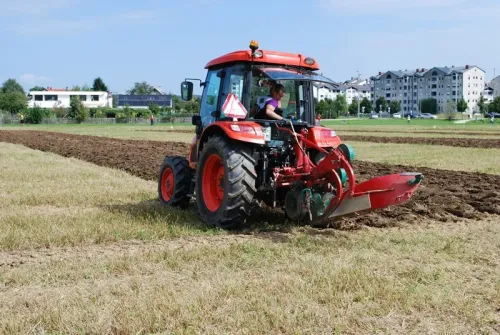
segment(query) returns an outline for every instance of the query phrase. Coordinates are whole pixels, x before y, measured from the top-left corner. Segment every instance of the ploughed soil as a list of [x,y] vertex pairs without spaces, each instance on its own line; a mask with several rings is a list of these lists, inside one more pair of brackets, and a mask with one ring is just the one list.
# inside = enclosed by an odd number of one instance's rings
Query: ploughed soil
[[[417,167],[399,166],[358,161],[353,164],[358,182],[386,174],[408,171],[416,171],[424,173],[424,180],[410,201],[403,205],[395,206],[355,217],[345,218],[331,224],[336,227],[345,229],[354,228],[364,225],[382,227],[395,225],[399,222],[417,222],[429,220],[452,222],[465,218],[478,219],[491,214],[500,215],[500,176],[494,175]],[[168,142],[115,139],[111,138],[40,131],[12,131],[0,130],[0,142],[20,144],[30,148],[88,161],[97,165],[120,169],[144,179],[157,181],[159,167],[166,155],[177,155],[186,156],[189,151],[189,144],[181,142]],[[277,223],[284,221],[282,210],[258,209],[251,219],[256,224],[260,222]]]
[[[481,148],[500,148],[500,134],[498,134],[499,138],[495,139],[463,138],[435,138],[413,137],[393,137],[375,136],[353,135],[339,135],[343,141],[357,141],[362,142],[385,143],[408,144],[419,144],[436,145],[460,147]],[[150,131],[166,132],[177,133],[187,133],[192,134],[194,130],[182,129],[174,129],[172,130],[147,130]],[[461,134],[459,133],[440,132],[446,134]],[[438,132],[421,132],[424,133],[433,133],[438,134]],[[472,134],[476,135],[479,133],[466,133],[470,135]]]

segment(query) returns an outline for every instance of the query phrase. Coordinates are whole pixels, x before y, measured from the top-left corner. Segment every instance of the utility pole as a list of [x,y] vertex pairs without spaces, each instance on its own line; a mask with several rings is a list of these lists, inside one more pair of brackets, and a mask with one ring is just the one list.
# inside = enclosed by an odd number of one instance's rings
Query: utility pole
[[[360,116],[360,103],[359,90],[359,86],[356,90],[357,94],[358,106],[358,120]],[[358,72],[357,70],[358,76],[358,83],[359,85],[360,75],[359,70]]]

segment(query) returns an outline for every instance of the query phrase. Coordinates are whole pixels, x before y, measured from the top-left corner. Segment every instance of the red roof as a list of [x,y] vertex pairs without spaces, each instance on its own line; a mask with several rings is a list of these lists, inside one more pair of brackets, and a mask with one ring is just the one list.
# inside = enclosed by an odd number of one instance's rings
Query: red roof
[[[306,56],[299,54],[281,52],[265,50],[258,50],[258,52],[262,52],[262,57],[256,58],[254,60],[260,63],[277,64],[284,65],[305,67],[314,70],[319,70],[319,65],[316,61],[311,66],[305,63]],[[241,50],[230,53],[221,56],[212,60],[206,64],[205,69],[218,65],[233,62],[251,62],[251,50]]]

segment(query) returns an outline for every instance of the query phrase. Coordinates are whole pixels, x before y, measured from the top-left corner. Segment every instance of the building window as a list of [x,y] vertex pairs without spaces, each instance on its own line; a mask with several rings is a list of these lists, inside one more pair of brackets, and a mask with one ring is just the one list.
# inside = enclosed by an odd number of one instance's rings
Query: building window
[[56,95],[45,95],[45,101],[57,101],[58,96]]
[[34,98],[35,101],[43,101],[43,95],[35,95]]
[[99,101],[99,95],[91,95],[91,101]]
[[81,101],[87,101],[87,96],[85,95],[81,95],[80,98]]

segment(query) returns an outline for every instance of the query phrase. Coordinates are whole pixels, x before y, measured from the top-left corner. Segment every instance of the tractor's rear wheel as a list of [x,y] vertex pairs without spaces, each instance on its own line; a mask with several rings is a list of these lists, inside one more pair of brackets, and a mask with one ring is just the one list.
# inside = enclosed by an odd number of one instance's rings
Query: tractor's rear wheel
[[216,136],[210,138],[205,144],[200,155],[196,176],[196,200],[200,217],[205,223],[224,229],[231,229],[240,227],[246,220],[251,210],[256,189],[255,185],[257,176],[255,169],[255,161],[251,155],[251,150],[242,144],[226,140]]
[[162,204],[172,206],[177,206],[183,208],[187,208],[190,200],[190,191],[192,179],[194,172],[194,170],[190,168],[189,164],[186,158],[179,156],[166,156],[161,166],[159,175],[158,188],[159,199]]

